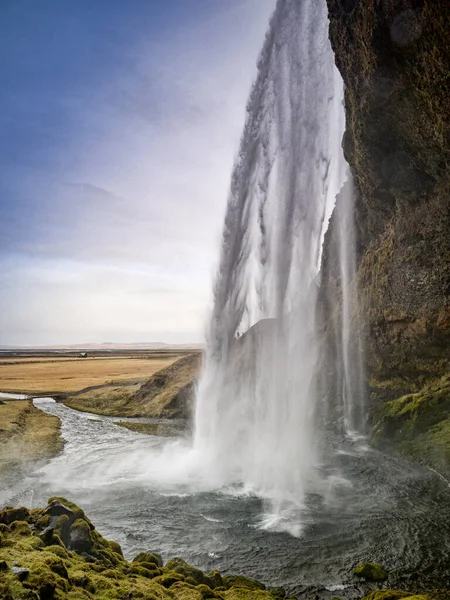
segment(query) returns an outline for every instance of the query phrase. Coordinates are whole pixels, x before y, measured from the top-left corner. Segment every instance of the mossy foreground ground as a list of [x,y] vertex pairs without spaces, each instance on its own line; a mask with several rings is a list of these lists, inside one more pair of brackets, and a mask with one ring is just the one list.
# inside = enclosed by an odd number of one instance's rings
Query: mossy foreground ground
[[[164,565],[160,556],[152,551],[140,553],[131,563],[124,559],[120,545],[101,536],[80,508],[63,498],[51,498],[45,509],[7,508],[0,512],[0,598],[11,600],[50,600],[129,599],[136,598],[154,600],[199,600],[212,598],[230,600],[287,600],[285,591],[281,588],[269,588],[255,580],[239,575],[222,576],[218,571],[206,574],[179,558],[173,558]],[[396,600],[402,598],[413,600],[424,600],[449,598],[445,592],[427,595],[414,596],[407,592],[385,590],[372,592],[366,600]],[[378,566],[369,564],[370,569]]]

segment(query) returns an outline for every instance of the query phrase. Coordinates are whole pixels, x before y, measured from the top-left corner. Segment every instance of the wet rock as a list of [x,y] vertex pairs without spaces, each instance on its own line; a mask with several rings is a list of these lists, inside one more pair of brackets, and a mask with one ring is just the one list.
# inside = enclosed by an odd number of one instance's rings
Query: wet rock
[[89,525],[85,520],[81,519],[77,519],[70,528],[70,548],[78,552],[84,552],[89,553],[93,548],[94,543],[91,534],[91,529]]
[[18,577],[19,581],[23,582],[24,581],[29,577],[30,573],[30,569],[25,568],[16,566],[12,566],[11,571]]
[[52,600],[55,596],[56,586],[54,583],[48,582],[41,586],[39,593],[40,600]]
[[60,538],[63,543],[67,546],[70,544],[70,535],[71,521],[69,515],[62,513],[57,519],[55,525],[55,532]]
[[364,578],[369,581],[384,581],[387,577],[387,572],[382,566],[375,563],[368,563],[364,562],[354,569],[354,575]]
[[220,572],[216,570],[215,570],[210,573],[206,574],[211,584],[212,589],[219,588],[217,587],[221,587],[224,585],[223,582],[222,576]]
[[53,543],[54,529],[53,527],[49,525],[40,533],[39,534],[39,538],[43,541],[45,545],[50,545]]
[[57,500],[52,500],[49,505],[44,512],[44,514],[48,514],[52,517],[59,517],[63,515],[67,516],[67,517],[70,522],[70,524],[74,522],[76,518],[75,512],[62,503]]

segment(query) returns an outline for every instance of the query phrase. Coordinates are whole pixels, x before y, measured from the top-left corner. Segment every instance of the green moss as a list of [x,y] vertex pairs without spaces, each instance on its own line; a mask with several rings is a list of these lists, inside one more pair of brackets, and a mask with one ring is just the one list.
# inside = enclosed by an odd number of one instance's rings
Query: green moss
[[205,584],[211,587],[211,582],[205,575],[202,571],[186,563],[183,559],[177,557],[168,561],[165,566],[165,570],[171,571],[174,573],[182,575],[185,578],[189,578],[193,580],[198,584]]
[[221,597],[225,600],[273,600],[273,596],[269,592],[262,590],[251,590],[245,587],[233,586],[228,590],[221,593]]
[[176,582],[171,586],[170,591],[179,600],[203,600],[203,596],[201,592],[197,587],[190,585],[185,582]]
[[265,590],[265,585],[253,579],[240,575],[231,575],[223,577],[223,581],[224,585],[228,588],[235,587],[241,587],[246,588],[252,590]]
[[167,588],[171,587],[174,583],[180,582],[184,582],[185,581],[185,577],[181,574],[173,572],[168,572],[157,578],[158,583],[164,587]]
[[404,395],[392,401],[384,403],[379,408],[372,438],[375,446],[390,440],[399,450],[414,459],[427,464],[445,473],[450,472],[450,376],[447,375],[426,385],[418,392],[411,394]]
[[384,581],[387,577],[387,573],[383,567],[375,563],[369,563],[365,562],[360,564],[359,566],[354,569],[354,575],[365,578],[366,580],[373,581]]
[[[143,564],[132,564],[128,570],[128,573],[133,574],[139,575],[146,578],[151,579],[162,575],[162,571],[160,569],[156,568],[149,569],[144,566],[144,564],[151,564],[149,563],[145,563]],[[154,565],[151,566],[154,567]]]
[[15,534],[18,535],[31,535],[32,533],[30,526],[26,521],[14,521],[10,526],[10,531]]
[[0,522],[4,524],[9,525],[15,521],[29,521],[31,517],[30,513],[28,509],[24,507],[17,508],[8,508],[0,513]]
[[140,553],[134,558],[132,562],[145,563],[152,563],[156,565],[158,567],[162,567],[163,565],[162,557],[159,554],[155,553],[141,552],[143,553]]
[[123,552],[121,547],[119,543],[115,541],[108,541],[109,546],[114,553],[119,555],[119,556],[123,557]]
[[216,570],[213,571],[207,574],[208,579],[211,583],[212,590],[213,589],[220,587],[224,587],[223,580],[222,576],[220,572]]
[[48,514],[46,514],[38,519],[36,523],[36,524],[40,529],[44,529],[48,526],[50,525],[51,519],[50,515]]
[[201,594],[204,599],[210,598],[214,598],[217,596],[216,595],[212,589],[208,586],[204,584],[199,584],[201,585],[196,586],[196,588]]
[[413,595],[409,592],[390,590],[382,590],[378,591],[375,591],[364,597],[363,600],[399,600],[404,598],[408,598],[408,600],[431,600],[430,596],[426,595]]

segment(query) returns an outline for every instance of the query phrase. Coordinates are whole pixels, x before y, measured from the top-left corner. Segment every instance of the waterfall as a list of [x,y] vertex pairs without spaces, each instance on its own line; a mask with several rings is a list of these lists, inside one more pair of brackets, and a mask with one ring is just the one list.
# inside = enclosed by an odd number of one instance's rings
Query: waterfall
[[363,348],[360,332],[358,297],[356,290],[356,258],[355,249],[356,243],[354,213],[354,205],[355,193],[352,175],[348,170],[348,178],[339,195],[335,211],[336,215],[338,246],[339,272],[341,292],[341,313],[340,317],[341,327],[340,335],[341,341],[342,362],[340,366],[342,371],[342,388],[341,393],[343,405],[344,421],[345,433],[353,438],[364,434],[365,429],[364,400],[365,393],[363,359]]
[[328,18],[325,0],[279,0],[259,59],[257,76],[248,102],[246,123],[233,173],[224,226],[221,259],[214,290],[214,306],[207,338],[207,350],[198,391],[195,424],[194,449],[207,467],[210,477],[218,486],[236,484],[268,500],[275,516],[302,505],[312,482],[318,457],[316,451],[314,374],[318,359],[318,345],[315,327],[318,270],[324,231],[337,194],[345,181],[347,166],[342,156],[341,142],[345,121],[342,103],[343,88],[328,38]]

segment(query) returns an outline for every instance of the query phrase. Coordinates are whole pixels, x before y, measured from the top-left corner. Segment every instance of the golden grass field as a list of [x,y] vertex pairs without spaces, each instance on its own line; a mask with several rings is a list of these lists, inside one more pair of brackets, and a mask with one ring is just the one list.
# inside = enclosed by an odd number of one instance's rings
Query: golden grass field
[[52,392],[56,393],[75,392],[91,386],[122,382],[142,382],[161,369],[171,364],[183,354],[175,354],[153,353],[147,355],[80,358],[76,357],[66,358],[47,357],[1,358],[0,363],[0,391],[7,392],[22,392],[31,394]]

